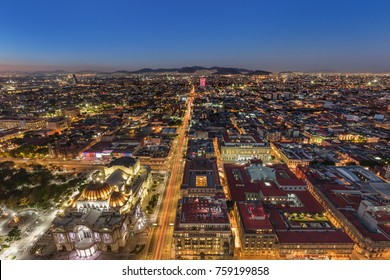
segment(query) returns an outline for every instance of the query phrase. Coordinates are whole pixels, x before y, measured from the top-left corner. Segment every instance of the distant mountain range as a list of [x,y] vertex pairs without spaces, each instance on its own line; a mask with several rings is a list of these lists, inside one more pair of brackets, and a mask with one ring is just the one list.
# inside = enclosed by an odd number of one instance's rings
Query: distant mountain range
[[[59,70],[47,71],[0,71],[0,73],[12,73],[37,75],[54,74],[142,74],[165,73],[180,73],[189,74],[194,73],[197,71],[210,71],[211,74],[228,75],[244,74],[249,76],[252,75],[269,75],[273,73],[268,71],[260,70],[250,70],[242,68],[212,66],[214,67],[190,66],[186,67],[176,68],[158,68],[154,69],[150,68],[143,68],[135,71],[121,70],[109,72],[109,71],[86,70],[74,71]],[[314,73],[312,74],[321,73],[357,73],[390,74],[390,69],[389,71],[365,72],[350,72],[340,71],[329,69],[320,69],[318,70],[305,71],[299,70],[290,70],[275,72],[276,73],[284,74],[299,73]]]
[[263,75],[268,75],[272,73],[267,71],[259,70],[254,70],[256,71],[246,69],[229,67],[222,67],[214,66],[209,68],[200,66],[190,66],[192,67],[172,68],[156,68],[158,69],[144,68],[139,70],[133,71],[127,71],[125,70],[113,72],[113,73],[128,74],[136,74],[159,73],[194,73],[197,71],[214,71],[214,74],[228,75],[239,74]]
[[[44,71],[28,72],[35,75],[41,75],[49,73],[56,74],[70,74],[74,73],[79,74],[141,74],[164,73],[194,73],[197,71],[211,71],[214,73],[212,74],[227,75],[243,74],[250,75],[268,75],[272,73],[267,71],[261,70],[250,70],[241,68],[227,67],[222,67],[214,66],[209,68],[200,66],[186,66],[188,67],[176,68],[156,68],[158,69],[145,68],[134,71],[122,70],[112,72],[108,72],[91,70],[83,70],[74,72],[62,70],[48,71]],[[22,70],[17,72],[22,73]]]

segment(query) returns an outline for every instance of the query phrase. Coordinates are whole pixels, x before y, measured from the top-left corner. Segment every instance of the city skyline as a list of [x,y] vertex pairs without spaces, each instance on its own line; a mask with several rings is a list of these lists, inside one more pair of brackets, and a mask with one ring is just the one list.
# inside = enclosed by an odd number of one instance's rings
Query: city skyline
[[[98,0],[56,2],[45,0],[32,2],[21,0],[3,4],[0,20],[0,260],[108,260],[129,261],[122,267],[122,276],[140,276],[158,261],[165,270],[165,260],[191,260],[230,261],[218,266],[187,269],[185,274],[176,275],[268,276],[274,269],[267,265],[267,260],[390,260],[390,33],[390,1],[335,1],[281,0],[269,2],[254,0],[233,1],[119,0],[109,2]],[[311,273],[305,263],[305,272],[291,270],[281,262],[289,277],[318,274],[324,266]],[[29,271],[45,277],[49,270],[35,267]],[[382,267],[364,270],[370,275]],[[354,278],[346,268],[343,261],[342,270]]]
[[390,5],[384,1],[367,2],[353,1],[314,3],[308,1],[267,3],[247,1],[238,5],[232,1],[221,1],[188,3],[148,1],[147,3],[119,1],[110,7],[101,1],[77,3],[69,0],[66,6],[58,7],[44,1],[32,4],[25,1],[17,6],[13,2],[4,3],[4,10],[8,11],[0,20],[0,34],[2,41],[0,48],[0,71],[45,71],[62,69],[72,71],[89,69],[102,71],[133,70],[144,68],[168,68],[198,65],[209,67],[215,66],[247,68],[251,70],[316,72],[327,70],[338,72],[389,72],[390,57],[389,53],[390,41],[387,32],[390,26],[390,19],[385,15]]
[[390,189],[389,100],[390,76],[377,74],[270,73],[258,71],[249,75],[238,74],[235,69],[219,69],[212,71],[186,69],[185,73],[94,73],[32,73],[28,75],[5,73],[0,76],[0,259],[73,259],[159,260],[178,259],[292,260],[296,259],[343,260],[390,259]]

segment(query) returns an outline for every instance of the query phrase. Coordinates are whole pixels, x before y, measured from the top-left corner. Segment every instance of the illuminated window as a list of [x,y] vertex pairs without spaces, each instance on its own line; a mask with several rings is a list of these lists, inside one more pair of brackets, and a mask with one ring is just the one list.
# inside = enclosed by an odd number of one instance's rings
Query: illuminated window
[[205,176],[196,176],[196,186],[199,187],[206,187],[207,185],[207,177]]

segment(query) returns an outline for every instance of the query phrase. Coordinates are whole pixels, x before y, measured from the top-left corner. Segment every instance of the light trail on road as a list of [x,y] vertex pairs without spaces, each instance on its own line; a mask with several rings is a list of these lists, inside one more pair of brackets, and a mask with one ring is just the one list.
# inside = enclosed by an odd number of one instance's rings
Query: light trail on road
[[[190,95],[187,100],[187,105],[185,117],[183,119],[183,123],[179,137],[177,145],[176,150],[173,156],[173,163],[171,169],[171,175],[168,186],[165,198],[164,197],[162,212],[160,218],[160,223],[161,227],[159,227],[156,233],[158,237],[157,243],[153,258],[156,260],[161,259],[165,248],[171,244],[169,244],[172,239],[172,233],[168,230],[171,223],[174,223],[174,218],[176,214],[177,198],[178,194],[180,191],[181,174],[179,170],[183,162],[181,161],[186,143],[187,138],[186,136],[186,132],[191,113],[191,108],[193,100],[193,95],[195,90],[193,85]],[[168,233],[171,237],[168,239],[165,238]]]

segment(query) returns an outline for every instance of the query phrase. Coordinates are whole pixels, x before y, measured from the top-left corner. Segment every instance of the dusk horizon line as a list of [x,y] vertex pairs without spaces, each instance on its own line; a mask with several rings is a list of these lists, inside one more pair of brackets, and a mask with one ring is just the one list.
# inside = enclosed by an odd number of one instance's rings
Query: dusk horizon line
[[113,73],[122,71],[135,72],[145,69],[150,69],[154,71],[163,69],[170,70],[186,68],[200,67],[209,69],[214,68],[241,69],[249,72],[258,71],[263,71],[273,73],[281,73],[285,72],[300,73],[358,73],[365,74],[363,73],[382,74],[390,74],[390,70],[355,70],[323,69],[304,70],[300,69],[291,70],[287,68],[283,70],[269,70],[268,68],[264,67],[255,68],[242,66],[222,66],[218,65],[206,66],[199,64],[193,65],[171,66],[152,66],[122,67],[118,66],[118,67],[107,65],[104,66],[100,65],[80,66],[52,65],[24,65],[0,64],[0,73],[15,72],[31,73],[38,72],[55,72],[59,71],[70,72],[82,72],[86,71],[106,73]]

